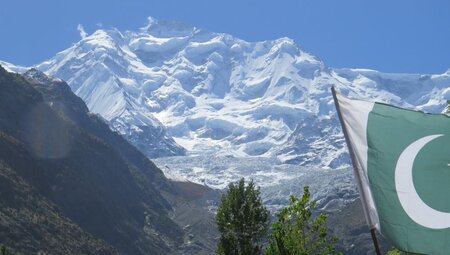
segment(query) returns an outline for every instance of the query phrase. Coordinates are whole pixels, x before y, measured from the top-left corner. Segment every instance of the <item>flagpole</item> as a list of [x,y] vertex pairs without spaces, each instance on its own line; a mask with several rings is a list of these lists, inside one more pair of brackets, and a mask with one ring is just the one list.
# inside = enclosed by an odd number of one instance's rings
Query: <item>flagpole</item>
[[344,135],[346,143],[350,153],[352,163],[358,184],[360,188],[359,189],[362,198],[361,200],[366,216],[366,218],[369,222],[370,229],[371,235],[375,248],[376,254],[381,255],[378,241],[376,235],[376,230],[371,223],[371,219],[369,213],[369,209],[365,201],[366,195],[363,188],[355,157],[355,153],[354,152],[353,147],[350,142],[348,135],[347,130],[344,123],[340,109],[339,103],[337,99],[336,91],[333,85],[331,89],[335,105]]

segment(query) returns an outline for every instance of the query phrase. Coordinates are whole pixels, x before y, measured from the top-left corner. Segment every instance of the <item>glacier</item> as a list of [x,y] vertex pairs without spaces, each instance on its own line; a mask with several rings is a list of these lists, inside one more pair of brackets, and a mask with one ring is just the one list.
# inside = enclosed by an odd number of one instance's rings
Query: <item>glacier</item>
[[206,155],[199,155],[195,156],[177,156],[154,159],[154,163],[162,170],[168,178],[179,181],[188,181],[198,183],[214,189],[224,190],[230,182],[244,177],[247,181],[251,179],[260,187],[264,205],[274,213],[287,204],[290,196],[298,196],[302,194],[304,186],[309,186],[311,190],[313,199],[317,201],[317,209],[331,211],[336,210],[355,200],[359,197],[351,168],[331,169],[304,167],[291,164],[281,164],[277,159],[262,157],[241,157]]

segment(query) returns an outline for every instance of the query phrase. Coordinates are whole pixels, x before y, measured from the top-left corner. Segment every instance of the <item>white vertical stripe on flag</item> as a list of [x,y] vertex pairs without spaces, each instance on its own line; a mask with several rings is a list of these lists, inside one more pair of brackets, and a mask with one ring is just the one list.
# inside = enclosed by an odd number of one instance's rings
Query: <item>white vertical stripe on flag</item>
[[372,110],[374,106],[374,103],[365,101],[349,99],[336,92],[336,96],[338,100],[340,110],[345,127],[347,131],[349,142],[353,148],[354,152],[355,164],[355,172],[361,196],[361,199],[364,205],[364,213],[369,226],[372,228],[374,227],[379,230],[379,220],[378,215],[370,188],[367,170],[368,144],[367,143],[367,126],[369,114]]

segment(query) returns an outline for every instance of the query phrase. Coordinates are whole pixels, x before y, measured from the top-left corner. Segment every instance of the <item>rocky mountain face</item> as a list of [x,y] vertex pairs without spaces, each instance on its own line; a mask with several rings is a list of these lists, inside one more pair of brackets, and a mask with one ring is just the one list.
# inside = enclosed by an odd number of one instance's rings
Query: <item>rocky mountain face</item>
[[51,254],[65,254],[75,252],[85,254],[173,254],[184,245],[185,231],[169,217],[177,203],[189,203],[179,191],[180,184],[175,185],[166,179],[161,171],[139,151],[124,140],[119,134],[112,132],[104,121],[96,115],[90,114],[82,100],[74,95],[66,83],[59,79],[49,77],[33,68],[22,75],[9,73],[0,67],[0,216],[0,241],[18,252],[29,254],[41,251]]
[[184,154],[186,149],[190,155],[208,152],[218,156],[259,157],[277,158],[280,162],[316,167],[336,168],[348,166],[349,162],[329,89],[333,85],[345,95],[384,102],[439,113],[444,107],[446,98],[450,96],[450,72],[439,75],[401,74],[386,74],[371,70],[329,68],[320,59],[305,51],[289,38],[259,42],[247,42],[227,34],[209,32],[198,28],[175,22],[157,20],[150,18],[148,24],[137,31],[98,30],[49,60],[37,65],[38,69],[67,81],[73,91],[84,100],[92,112],[100,114],[112,128],[122,134],[148,156],[152,158]]

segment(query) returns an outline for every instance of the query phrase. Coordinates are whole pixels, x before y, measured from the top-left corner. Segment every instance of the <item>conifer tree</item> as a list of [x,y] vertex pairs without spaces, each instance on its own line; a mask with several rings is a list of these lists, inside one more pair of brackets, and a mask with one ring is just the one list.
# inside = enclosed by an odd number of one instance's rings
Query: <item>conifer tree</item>
[[5,245],[1,245],[0,248],[0,255],[12,255],[12,254]]
[[259,190],[252,181],[246,185],[243,177],[241,180],[235,183],[230,183],[228,189],[227,193],[222,196],[221,203],[218,209],[216,220],[221,236],[218,244],[217,253],[228,255],[246,255],[261,254],[262,250],[262,239],[266,236],[269,222],[269,211],[263,206]]

